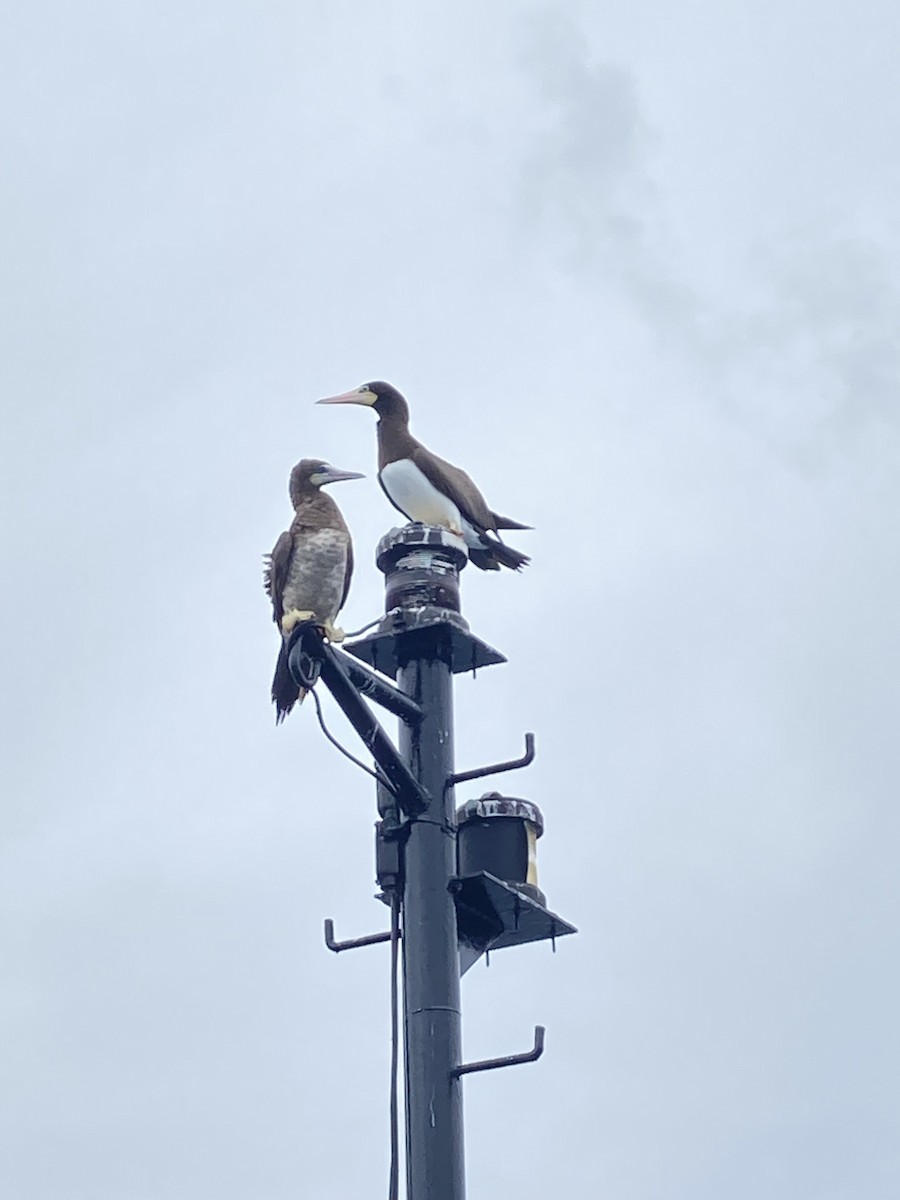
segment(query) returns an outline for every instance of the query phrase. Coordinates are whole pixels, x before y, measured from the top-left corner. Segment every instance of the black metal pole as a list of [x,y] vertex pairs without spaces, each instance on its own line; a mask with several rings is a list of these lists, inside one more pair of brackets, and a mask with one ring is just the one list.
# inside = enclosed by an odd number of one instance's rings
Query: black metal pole
[[[534,737],[529,732],[523,757],[454,773],[452,675],[505,661],[501,654],[472,635],[459,610],[459,572],[469,559],[463,539],[443,529],[414,523],[386,534],[379,544],[376,562],[386,577],[385,615],[374,634],[346,645],[346,652],[368,665],[364,668],[326,643],[316,626],[296,630],[288,651],[289,668],[298,686],[312,687],[318,672],[385,774],[377,785],[376,877],[392,912],[391,932],[336,942],[331,921],[325,921],[325,942],[333,952],[390,940],[392,947],[391,1196],[396,1195],[396,953],[402,944],[407,1200],[465,1200],[464,1143],[461,1076],[537,1060],[543,1052],[544,1028],[536,1025],[534,1047],[527,1052],[463,1064],[461,1060],[460,971],[490,947],[558,937],[576,930],[547,909],[529,873],[534,861],[529,849],[527,868],[505,852],[459,878],[454,784],[526,766],[534,757]],[[481,800],[506,807],[481,816],[541,823],[537,808],[525,801],[497,796]],[[400,717],[399,745],[395,749],[361,696],[362,692]],[[526,832],[515,825],[513,833],[518,848]],[[374,671],[397,678],[396,688]],[[397,925],[399,890],[403,930]],[[468,831],[474,816],[461,823]]]
[[467,559],[459,540],[443,531],[413,526],[389,535],[381,543],[378,561],[387,576],[388,608],[407,609],[411,627],[398,635],[398,682],[402,691],[422,709],[421,721],[401,724],[399,750],[428,800],[426,809],[409,823],[404,849],[402,961],[405,1045],[407,1200],[465,1200],[462,1088],[457,1072],[461,1062],[460,980],[455,903],[449,886],[457,871],[453,788],[447,784],[454,770],[452,700],[453,632],[464,624],[458,616],[458,571]]
[[462,1088],[454,1072],[461,1062],[461,1022],[459,969],[455,902],[448,885],[457,872],[453,793],[443,785],[453,770],[453,724],[450,668],[436,643],[430,656],[413,658],[400,672],[401,688],[424,708],[424,718],[416,727],[401,727],[400,746],[414,776],[432,798],[426,811],[411,824],[404,853],[403,932],[403,965],[406,1069],[408,1200],[462,1200],[465,1194],[463,1139]]

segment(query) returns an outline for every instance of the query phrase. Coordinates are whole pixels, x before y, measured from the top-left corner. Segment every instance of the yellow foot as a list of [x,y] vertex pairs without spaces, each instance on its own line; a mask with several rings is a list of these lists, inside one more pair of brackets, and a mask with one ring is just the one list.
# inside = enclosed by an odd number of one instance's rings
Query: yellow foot
[[281,620],[281,629],[284,636],[288,636],[297,625],[315,620],[315,613],[311,611],[302,611],[293,609],[284,614]]
[[329,622],[324,622],[320,626],[326,638],[329,642],[340,643],[345,639],[345,631],[333,625]]

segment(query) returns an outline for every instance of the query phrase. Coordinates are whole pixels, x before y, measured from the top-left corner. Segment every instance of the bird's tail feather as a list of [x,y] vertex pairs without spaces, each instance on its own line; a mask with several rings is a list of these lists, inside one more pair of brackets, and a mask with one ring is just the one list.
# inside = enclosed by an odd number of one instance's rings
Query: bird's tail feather
[[469,548],[469,558],[473,564],[483,570],[498,570],[502,566],[519,571],[531,560],[528,556],[503,543],[485,537],[480,548]]
[[492,512],[491,514],[494,520],[494,529],[531,530],[533,527],[515,521],[510,518]]
[[483,570],[500,570],[500,564],[494,560],[490,550],[480,549],[476,549],[469,547],[469,559],[473,565]]
[[271,696],[276,708],[276,724],[280,724],[290,712],[296,703],[302,703],[307,689],[299,688],[289,671],[286,645],[284,642],[280,648],[272,684]]

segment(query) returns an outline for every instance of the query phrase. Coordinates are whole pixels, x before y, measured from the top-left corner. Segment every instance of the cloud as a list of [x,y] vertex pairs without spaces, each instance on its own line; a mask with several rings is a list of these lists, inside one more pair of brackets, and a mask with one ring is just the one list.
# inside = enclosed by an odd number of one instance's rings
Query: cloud
[[[525,25],[518,62],[536,106],[525,115],[527,131],[512,202],[517,253],[527,256],[538,271],[553,263],[598,309],[612,297],[627,303],[651,331],[661,347],[695,372],[717,405],[790,464],[816,470],[836,454],[848,453],[867,429],[895,429],[900,378],[900,291],[895,258],[883,238],[853,230],[855,214],[849,211],[831,224],[809,217],[800,227],[774,228],[762,239],[748,228],[734,230],[739,241],[736,263],[715,287],[704,281],[674,221],[673,185],[655,154],[664,142],[663,126],[646,113],[636,72],[597,55],[589,19],[545,7]],[[716,193],[714,173],[695,184]]]
[[786,236],[764,248],[757,270],[760,298],[756,305],[724,316],[717,333],[719,354],[730,375],[733,392],[742,397],[741,404],[810,465],[854,447],[867,433],[896,435],[900,381],[900,291],[890,249],[870,238],[837,229],[808,231]]

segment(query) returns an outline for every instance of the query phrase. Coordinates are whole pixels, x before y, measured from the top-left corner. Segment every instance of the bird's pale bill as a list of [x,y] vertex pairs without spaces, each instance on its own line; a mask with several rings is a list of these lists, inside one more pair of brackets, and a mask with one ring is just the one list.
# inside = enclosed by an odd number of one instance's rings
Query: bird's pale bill
[[348,471],[333,467],[329,464],[323,464],[322,469],[316,472],[310,477],[310,481],[317,486],[322,486],[340,481],[365,478],[363,473]]
[[344,393],[318,400],[316,403],[325,405],[352,404],[371,406],[377,402],[378,396],[365,385],[357,388]]

